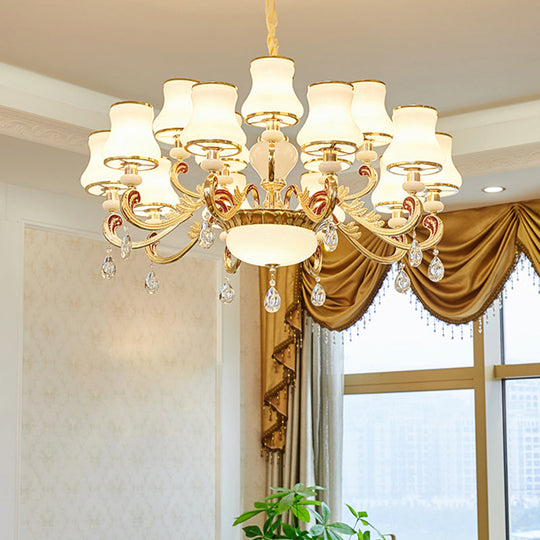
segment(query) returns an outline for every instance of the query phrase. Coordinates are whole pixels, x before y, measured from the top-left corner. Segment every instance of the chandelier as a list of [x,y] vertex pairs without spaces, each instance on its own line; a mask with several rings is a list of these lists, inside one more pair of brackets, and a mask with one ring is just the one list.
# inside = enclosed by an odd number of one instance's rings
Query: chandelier
[[[324,251],[334,251],[338,243],[338,231],[364,256],[381,264],[399,264],[394,287],[401,293],[410,289],[410,280],[403,261],[407,256],[410,268],[419,267],[426,251],[433,250],[427,276],[436,283],[445,275],[437,249],[444,227],[437,214],[445,208],[440,198],[456,193],[463,182],[451,159],[452,136],[436,132],[437,110],[430,106],[408,105],[394,108],[392,121],[385,108],[386,84],[376,80],[316,82],[306,90],[309,109],[306,120],[296,136],[297,149],[285,132],[303,118],[303,107],[293,88],[294,60],[278,55],[276,0],[265,0],[269,55],[251,61],[252,88],[239,113],[235,112],[238,88],[225,82],[200,82],[189,79],[171,79],[164,83],[164,105],[155,120],[152,105],[133,101],[116,102],[110,109],[111,130],[92,133],[89,137],[90,160],[81,178],[82,186],[92,195],[104,197],[103,208],[108,212],[102,230],[110,245],[119,247],[122,258],[127,258],[133,249],[144,249],[151,265],[144,285],[151,295],[160,287],[152,263],[167,264],[178,260],[197,244],[209,249],[217,237],[224,242],[224,265],[226,273],[235,274],[241,262],[270,268],[270,280],[264,303],[267,312],[276,312],[282,303],[275,282],[276,267],[301,263],[316,280],[310,300],[316,306],[324,305],[326,294],[319,278]],[[165,256],[158,253],[160,241],[202,209],[202,221],[191,221],[188,244],[179,252]],[[365,186],[353,193],[338,181],[339,174],[354,166],[355,159]],[[207,177],[193,191],[182,182],[191,156]],[[388,255],[373,254],[361,241],[365,229],[392,247]],[[110,246],[102,266],[102,277],[109,279],[117,273]],[[306,171],[301,176],[299,185],[285,181],[297,162],[299,154]],[[257,141],[248,149],[242,123],[262,129]],[[227,277],[218,295],[223,303],[231,303],[235,293]],[[250,164],[261,178],[260,185],[247,184],[243,170]],[[147,232],[143,240],[132,240],[127,224]],[[169,157],[163,157],[158,142],[170,148]],[[370,194],[374,209],[367,208],[362,198]],[[379,160],[379,174],[373,164],[379,157],[377,150],[386,146]],[[422,241],[416,240],[417,227],[425,228]]]

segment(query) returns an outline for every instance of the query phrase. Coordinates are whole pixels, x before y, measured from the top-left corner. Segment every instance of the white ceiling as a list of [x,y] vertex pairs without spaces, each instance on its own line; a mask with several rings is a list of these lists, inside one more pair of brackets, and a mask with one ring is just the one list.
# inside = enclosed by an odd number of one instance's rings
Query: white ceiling
[[[305,103],[305,86],[316,80],[374,78],[387,81],[388,88],[388,109],[403,103],[429,103],[447,114],[540,98],[540,10],[535,0],[497,0],[438,2],[423,0],[372,2],[353,0],[278,0],[280,54],[296,59],[296,90]],[[188,77],[204,80],[224,80],[238,84],[241,102],[249,90],[249,60],[267,52],[263,0],[200,0],[196,2],[177,0],[95,0],[91,2],[20,0],[3,4],[0,25],[1,40],[0,61],[94,90],[123,98],[149,101],[161,107],[161,82],[172,77]],[[84,197],[77,182],[86,160],[82,155],[0,135],[0,181]],[[540,169],[533,168],[468,178],[460,195],[447,200],[449,209],[540,197],[539,181]],[[480,191],[484,185],[504,184],[508,189],[501,194],[487,195]]]

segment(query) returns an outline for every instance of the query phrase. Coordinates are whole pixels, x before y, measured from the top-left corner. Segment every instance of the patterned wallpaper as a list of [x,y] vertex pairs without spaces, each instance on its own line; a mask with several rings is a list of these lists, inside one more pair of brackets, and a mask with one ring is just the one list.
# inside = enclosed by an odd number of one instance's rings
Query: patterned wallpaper
[[162,286],[155,296],[146,295],[143,284],[148,264],[143,254],[134,253],[128,262],[121,261],[117,250],[113,253],[119,270],[115,280],[103,281],[98,272],[105,252],[105,242],[28,229],[25,236],[23,396],[22,400],[20,540],[121,540],[214,539],[215,435],[216,287],[216,262],[191,256],[176,264],[155,269]]

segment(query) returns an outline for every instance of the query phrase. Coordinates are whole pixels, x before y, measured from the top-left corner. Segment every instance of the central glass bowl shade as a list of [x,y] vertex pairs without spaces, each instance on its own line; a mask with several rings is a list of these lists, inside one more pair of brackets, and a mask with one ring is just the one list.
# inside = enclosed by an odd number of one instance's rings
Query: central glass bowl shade
[[221,157],[231,157],[239,154],[246,142],[246,136],[239,125],[235,113],[235,107],[237,99],[237,90],[235,86],[227,83],[217,82],[196,83],[192,88],[192,114],[188,123],[182,132],[180,139],[186,150],[195,155],[206,156],[208,150],[218,150]]
[[250,69],[252,80],[252,88],[242,107],[242,114],[247,124],[259,127],[265,127],[268,120],[273,119],[277,120],[281,126],[288,126],[295,125],[303,114],[303,106],[295,94],[293,86],[293,78],[295,69],[293,60],[283,57],[272,56],[256,58],[252,61]]
[[260,266],[272,265],[281,266],[287,266],[297,264],[309,258],[315,251],[317,247],[316,235],[313,231],[305,228],[288,225],[272,224],[253,224],[234,227],[228,231],[226,243],[228,248],[235,257],[249,264]]
[[110,109],[111,130],[103,152],[105,165],[114,169],[121,169],[128,165],[138,166],[139,171],[157,168],[158,161],[161,156],[161,151],[156,141],[152,130],[153,116],[153,109],[151,105],[139,102],[126,101],[113,104]]

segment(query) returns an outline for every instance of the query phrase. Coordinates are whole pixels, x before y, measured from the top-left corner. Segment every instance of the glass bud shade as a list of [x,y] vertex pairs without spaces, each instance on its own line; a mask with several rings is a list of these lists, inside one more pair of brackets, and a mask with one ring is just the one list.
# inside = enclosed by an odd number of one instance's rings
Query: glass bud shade
[[109,137],[110,131],[99,131],[89,134],[88,143],[90,154],[90,158],[86,168],[82,174],[80,181],[83,188],[89,193],[96,196],[103,195],[103,187],[112,184],[118,184],[122,173],[105,166],[103,152],[107,141]]
[[186,150],[195,155],[206,156],[208,149],[215,149],[219,150],[221,158],[231,157],[239,154],[246,142],[246,136],[239,125],[235,113],[235,107],[237,99],[237,90],[235,86],[227,83],[219,82],[196,83],[192,88],[192,102],[193,108],[191,117],[187,125],[182,132],[180,139]]
[[298,133],[297,140],[303,152],[316,157],[322,157],[326,148],[333,147],[339,155],[347,155],[354,154],[363,141],[362,133],[353,119],[351,112],[351,108],[353,97],[353,88],[351,84],[344,82],[322,82],[309,85],[307,95],[309,106],[309,112],[306,122]]
[[407,273],[404,268],[404,266],[402,263],[399,265],[399,269],[395,279],[395,284],[394,282],[395,290],[399,293],[406,293],[410,288],[410,279]]
[[382,81],[369,80],[353,81],[354,95],[351,108],[352,115],[356,123],[362,132],[366,141],[372,142],[374,146],[380,146],[388,144],[391,141],[393,133],[393,124],[386,110],[385,102],[386,92],[386,86]]
[[143,210],[152,209],[161,210],[167,206],[175,206],[179,201],[179,197],[173,189],[170,180],[170,173],[171,161],[165,157],[160,157],[158,161],[159,163],[157,168],[142,174],[142,182],[137,188],[141,197],[141,201],[136,208],[136,213],[140,214]]
[[462,177],[452,161],[452,136],[444,133],[436,133],[437,140],[444,154],[444,160],[442,164],[442,170],[436,174],[430,175],[423,180],[424,185],[428,188],[436,189],[442,197],[456,194],[462,186]]
[[374,208],[380,213],[390,213],[393,208],[401,207],[404,198],[408,195],[403,189],[403,177],[392,173],[386,168],[385,155],[380,158],[380,172],[379,181],[371,196],[371,200]]
[[437,110],[433,107],[418,105],[408,105],[395,108],[393,114],[394,136],[384,154],[384,161],[392,173],[406,175],[408,170],[418,170],[423,174],[433,174],[439,171],[445,161],[443,152],[435,135],[435,131],[438,115]]
[[252,80],[252,88],[241,110],[246,123],[258,127],[266,127],[267,120],[274,119],[278,121],[281,126],[291,126],[297,124],[303,113],[303,107],[293,88],[294,66],[294,61],[288,58],[276,56],[267,56],[252,60],[250,69]]
[[136,165],[139,171],[153,169],[158,165],[158,160],[161,155],[161,151],[154,137],[152,129],[153,115],[153,109],[151,105],[138,102],[127,101],[117,103],[111,106],[110,113],[111,128],[109,137],[104,148],[104,161],[107,166],[114,169],[122,169],[127,165]]
[[224,283],[220,289],[219,294],[219,300],[224,304],[229,304],[233,302],[235,294],[235,290],[231,286],[228,278],[225,278]]
[[268,179],[270,170],[269,168],[271,144],[274,148],[274,179],[285,180],[290,172],[296,164],[298,159],[298,153],[294,145],[286,140],[274,143],[261,140],[253,145],[250,151],[249,159],[251,164],[263,181]]
[[192,111],[191,89],[198,81],[180,78],[167,80],[163,86],[164,101],[163,108],[156,118],[153,125],[153,129],[157,140],[166,144],[171,145],[175,145],[175,138],[179,137],[191,117]]

